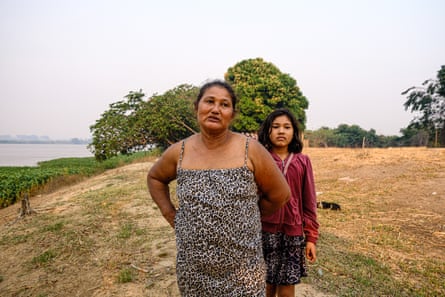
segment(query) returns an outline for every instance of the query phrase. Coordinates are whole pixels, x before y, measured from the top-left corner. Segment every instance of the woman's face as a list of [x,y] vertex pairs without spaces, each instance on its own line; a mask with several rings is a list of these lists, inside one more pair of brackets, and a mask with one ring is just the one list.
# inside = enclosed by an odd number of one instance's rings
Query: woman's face
[[213,86],[206,90],[198,104],[197,109],[197,116],[198,122],[201,128],[212,130],[226,130],[229,126],[234,117],[234,113],[232,101],[230,94],[224,87],[217,86]]
[[269,136],[271,142],[274,147],[287,147],[291,142],[293,138],[294,134],[294,130],[291,121],[286,115],[282,115],[275,118],[272,123],[270,130]]

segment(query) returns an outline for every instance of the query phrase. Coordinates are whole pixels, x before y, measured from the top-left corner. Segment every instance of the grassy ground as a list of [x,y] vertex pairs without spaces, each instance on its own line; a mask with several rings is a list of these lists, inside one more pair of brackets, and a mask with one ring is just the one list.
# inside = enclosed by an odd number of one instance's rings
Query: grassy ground
[[[320,234],[317,263],[310,266],[310,274],[302,286],[314,288],[313,297],[329,294],[336,296],[444,296],[445,258],[445,150],[420,148],[384,149],[310,149],[304,150],[312,159],[320,201],[336,202],[342,206],[342,211],[319,210]],[[18,204],[0,210],[0,296],[179,296],[175,275],[175,249],[174,234],[149,197],[145,182],[146,174],[152,163],[148,161],[110,170],[73,185],[31,198],[31,205],[38,213],[16,221]]]
[[321,226],[321,239],[319,245],[319,261],[311,269],[312,274],[308,280],[316,286],[342,296],[444,296],[445,258],[445,150],[418,148],[405,148],[401,149],[368,149],[364,150],[332,149],[311,149],[306,152],[311,155],[316,173],[317,191],[321,192],[318,199],[340,203],[342,212],[319,210],[318,215]]

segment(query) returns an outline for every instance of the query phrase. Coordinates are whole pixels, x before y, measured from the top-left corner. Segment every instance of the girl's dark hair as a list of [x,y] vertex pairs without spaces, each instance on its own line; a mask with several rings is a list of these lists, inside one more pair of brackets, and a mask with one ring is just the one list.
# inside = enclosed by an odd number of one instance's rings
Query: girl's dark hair
[[236,111],[236,107],[237,99],[234,91],[231,85],[225,81],[221,80],[213,80],[204,84],[200,89],[199,93],[195,102],[194,103],[196,109],[197,107],[199,102],[202,98],[205,92],[210,88],[216,86],[226,89],[230,95],[234,112]]
[[291,111],[286,108],[279,108],[270,113],[262,124],[258,132],[258,140],[266,149],[270,150],[273,146],[269,136],[271,131],[272,124],[275,119],[280,116],[286,116],[290,121],[292,125],[294,130],[294,134],[291,141],[288,146],[288,151],[295,153],[301,153],[303,147],[303,143],[300,137],[301,135],[300,129],[299,127],[299,123]]

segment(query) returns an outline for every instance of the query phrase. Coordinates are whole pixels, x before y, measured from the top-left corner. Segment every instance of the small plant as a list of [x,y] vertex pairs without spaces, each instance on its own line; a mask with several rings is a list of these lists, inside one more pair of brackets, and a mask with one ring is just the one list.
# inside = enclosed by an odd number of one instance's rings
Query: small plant
[[122,239],[126,239],[130,237],[131,237],[132,232],[134,228],[132,223],[127,223],[126,224],[122,226],[120,231],[118,235],[118,238]]
[[43,227],[43,231],[56,232],[60,231],[62,228],[64,224],[63,222],[57,222],[57,223]]
[[55,258],[56,255],[54,251],[48,250],[38,256],[34,257],[32,260],[32,262],[33,264],[42,265],[46,264]]
[[133,271],[130,269],[127,268],[123,269],[119,272],[118,281],[120,283],[125,283],[132,282],[134,279]]

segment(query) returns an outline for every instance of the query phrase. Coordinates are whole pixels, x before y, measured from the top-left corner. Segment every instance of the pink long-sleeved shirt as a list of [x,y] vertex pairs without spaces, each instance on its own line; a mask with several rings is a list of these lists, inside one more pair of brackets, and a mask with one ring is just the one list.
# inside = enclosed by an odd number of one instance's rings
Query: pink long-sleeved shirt
[[[303,229],[305,235],[306,241],[316,243],[318,239],[318,233],[319,223],[317,222],[315,185],[314,180],[311,162],[308,156],[299,153],[294,155],[292,161],[289,166],[287,171],[286,178],[291,190],[291,198],[283,207],[271,215],[262,217],[262,227],[263,231],[274,233],[279,232],[283,232],[288,235],[293,236],[299,236],[303,235]],[[279,156],[272,152],[271,155],[276,162],[279,168],[283,171],[288,158],[282,161]]]

